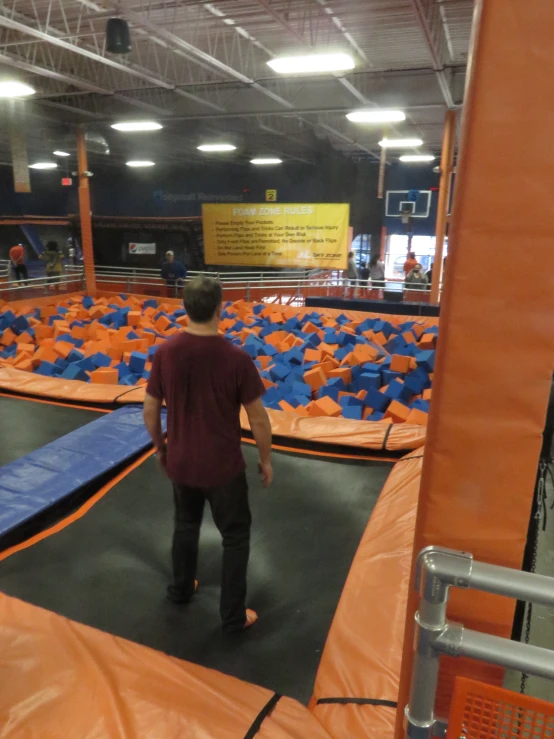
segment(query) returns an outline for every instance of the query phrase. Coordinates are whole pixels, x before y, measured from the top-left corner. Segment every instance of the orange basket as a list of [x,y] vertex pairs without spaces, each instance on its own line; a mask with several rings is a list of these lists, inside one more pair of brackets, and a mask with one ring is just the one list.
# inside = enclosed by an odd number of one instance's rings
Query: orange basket
[[466,678],[457,678],[451,708],[447,734],[447,739],[554,739],[554,704]]

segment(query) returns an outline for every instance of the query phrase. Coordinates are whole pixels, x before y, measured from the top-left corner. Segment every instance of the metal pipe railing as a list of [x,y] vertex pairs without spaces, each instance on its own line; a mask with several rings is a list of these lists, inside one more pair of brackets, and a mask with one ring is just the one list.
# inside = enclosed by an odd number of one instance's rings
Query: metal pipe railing
[[525,644],[467,629],[463,625],[447,621],[446,615],[449,593],[452,587],[477,590],[554,607],[554,578],[474,561],[471,554],[437,547],[428,547],[419,553],[416,570],[416,583],[420,596],[419,609],[415,616],[416,628],[414,647],[415,652],[409,702],[405,710],[406,736],[410,739],[427,739],[444,733],[446,722],[434,715],[434,710],[441,654],[457,657],[468,657],[540,677],[554,680],[554,651]]

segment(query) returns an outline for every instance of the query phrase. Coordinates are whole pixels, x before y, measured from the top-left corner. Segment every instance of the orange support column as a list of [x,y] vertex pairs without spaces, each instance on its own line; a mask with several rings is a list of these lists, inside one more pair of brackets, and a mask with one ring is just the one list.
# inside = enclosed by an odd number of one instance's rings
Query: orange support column
[[78,171],[79,177],[79,204],[81,235],[81,244],[83,255],[86,289],[88,294],[92,296],[96,295],[96,286],[93,249],[91,211],[87,155],[85,133],[83,129],[79,128],[77,132]]
[[[440,332],[418,510],[414,554],[429,544],[471,552],[478,560],[514,568],[521,568],[554,362],[554,254],[550,221],[551,201],[552,95],[537,93],[537,80],[554,79],[554,3],[550,0],[477,0],[450,236],[448,278],[443,295]],[[454,590],[448,618],[478,630],[510,638],[515,604],[513,600],[471,591]],[[498,669],[451,658],[442,662],[440,713],[447,713],[453,677],[459,673],[498,683],[502,677]],[[402,737],[402,713],[408,697],[417,595],[411,591],[407,615],[396,736]]]
[[430,303],[438,303],[440,298],[440,287],[442,271],[444,239],[445,239],[451,188],[454,151],[456,118],[456,110],[448,110],[446,114],[441,159],[441,174],[437,207],[436,240],[435,253],[430,298]]

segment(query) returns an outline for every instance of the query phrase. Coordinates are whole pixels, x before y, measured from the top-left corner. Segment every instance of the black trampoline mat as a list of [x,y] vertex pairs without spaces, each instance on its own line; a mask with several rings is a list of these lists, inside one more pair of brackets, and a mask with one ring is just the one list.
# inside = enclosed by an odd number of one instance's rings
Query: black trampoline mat
[[93,421],[103,414],[79,408],[64,407],[51,404],[35,402],[23,399],[0,396],[0,466],[5,465]]
[[221,543],[207,506],[201,539],[198,592],[189,606],[176,606],[165,600],[165,588],[169,581],[173,509],[171,485],[158,471],[152,457],[118,484],[82,518],[60,532],[0,563],[0,590],[83,623],[277,691],[308,703],[328,631],[357,546],[391,467],[388,463],[338,461],[274,452],[275,483],[269,490],[263,490],[256,474],[257,450],[244,444],[244,451],[249,467],[250,496],[253,519],[248,605],[258,610],[260,621],[252,628],[236,636],[221,633],[218,609]]

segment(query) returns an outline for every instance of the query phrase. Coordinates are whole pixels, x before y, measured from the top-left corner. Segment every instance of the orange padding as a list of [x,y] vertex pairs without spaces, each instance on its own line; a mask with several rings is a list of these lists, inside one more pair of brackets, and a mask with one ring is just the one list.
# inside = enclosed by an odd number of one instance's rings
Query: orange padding
[[397,702],[398,698],[407,597],[410,586],[412,549],[415,532],[415,521],[422,463],[422,449],[406,456],[395,465],[381,493],[354,559],[329,633],[316,679],[311,708],[319,721],[333,737],[348,737],[352,739],[389,739],[393,734],[397,709],[387,706],[317,703],[319,699],[357,698]]
[[[316,417],[301,417],[294,413],[268,409],[274,435],[306,441],[371,449],[393,451],[418,448],[425,443],[426,428],[415,424],[396,424],[390,425],[338,418]],[[99,403],[143,403],[145,390],[143,386],[127,388],[113,385],[99,385],[73,380],[46,377],[3,366],[0,370],[0,388],[16,394],[67,400],[88,405]],[[250,430],[244,410],[241,415],[241,428]]]
[[[161,739],[238,739],[244,737],[260,712],[272,697],[272,692],[206,668],[178,660],[151,649],[68,620],[55,614],[0,594],[0,672],[3,676],[0,694],[0,723],[2,739],[20,739],[24,737],[107,737],[121,739],[155,737]],[[305,707],[290,698],[281,698],[271,714],[264,721],[255,739],[331,739],[329,735]]]

